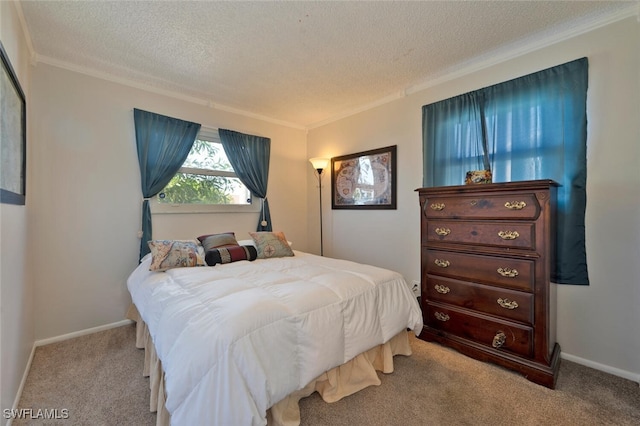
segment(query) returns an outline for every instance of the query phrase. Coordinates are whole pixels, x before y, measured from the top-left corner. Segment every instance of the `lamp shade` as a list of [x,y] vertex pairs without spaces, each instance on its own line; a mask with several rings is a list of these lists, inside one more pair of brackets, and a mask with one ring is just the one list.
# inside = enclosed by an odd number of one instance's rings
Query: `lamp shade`
[[314,169],[319,170],[323,170],[327,167],[329,163],[329,159],[325,158],[324,158],[317,157],[309,159],[309,160],[313,166]]

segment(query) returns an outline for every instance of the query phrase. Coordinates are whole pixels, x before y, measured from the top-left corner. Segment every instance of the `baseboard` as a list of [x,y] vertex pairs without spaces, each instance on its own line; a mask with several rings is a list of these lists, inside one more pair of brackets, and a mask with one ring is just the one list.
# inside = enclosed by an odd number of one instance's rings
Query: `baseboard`
[[34,346],[42,346],[86,335],[114,328],[134,323],[130,320],[126,319],[124,320],[113,323],[100,326],[82,330],[75,332],[50,338],[35,341]]
[[[50,338],[38,340],[34,342],[23,376],[14,401],[12,409],[17,411],[20,400],[33,359],[37,347],[70,339],[122,326],[132,324],[133,320],[124,320],[113,323],[87,329]],[[12,424],[13,418],[9,418],[7,421],[6,426],[11,426]]]
[[[17,410],[18,406],[28,375],[34,356],[36,347],[35,344],[32,347],[29,358],[22,377],[13,405],[13,410]],[[13,419],[11,416],[6,422],[6,426],[11,426]]]
[[561,358],[579,364],[601,371],[620,377],[636,382],[640,385],[640,374],[631,372],[606,365],[592,361],[569,354],[562,352],[561,354]]

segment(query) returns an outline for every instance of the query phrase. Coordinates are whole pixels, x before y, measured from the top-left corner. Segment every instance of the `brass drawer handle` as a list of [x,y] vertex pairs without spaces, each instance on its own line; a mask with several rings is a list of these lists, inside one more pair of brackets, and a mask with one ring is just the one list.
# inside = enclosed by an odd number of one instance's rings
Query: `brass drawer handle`
[[430,206],[431,209],[436,211],[440,211],[444,209],[445,208],[445,204],[443,203],[432,203]]
[[515,210],[521,210],[526,207],[526,203],[523,201],[514,201],[512,202],[507,202],[503,205],[508,209]]
[[441,321],[445,322],[449,320],[450,318],[447,314],[439,312],[436,311],[434,314],[435,318]]
[[510,278],[514,278],[518,276],[519,274],[517,270],[518,269],[504,268],[498,268],[497,271],[501,276]]
[[498,298],[497,303],[503,308],[511,310],[518,308],[518,303],[505,298],[506,299]]
[[506,340],[506,335],[501,331],[500,331],[494,336],[493,340],[492,345],[495,348],[499,348],[503,346],[505,344]]
[[497,234],[504,240],[514,240],[520,236],[520,234],[516,231],[501,231]]
[[437,284],[434,287],[437,292],[442,294],[446,294],[450,292],[450,288],[446,286]]
[[446,236],[450,234],[451,232],[451,230],[447,228],[436,228],[435,231],[436,234],[440,236]]
[[439,267],[444,268],[448,268],[446,267],[450,266],[450,262],[448,260],[440,259],[435,259],[434,263]]

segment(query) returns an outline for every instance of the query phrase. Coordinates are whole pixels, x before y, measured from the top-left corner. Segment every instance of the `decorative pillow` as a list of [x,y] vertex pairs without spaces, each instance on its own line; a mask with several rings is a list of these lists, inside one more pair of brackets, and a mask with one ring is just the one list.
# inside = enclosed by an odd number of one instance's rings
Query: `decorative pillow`
[[215,248],[206,252],[205,257],[207,265],[214,266],[219,263],[224,264],[243,260],[254,261],[257,257],[257,249],[252,245],[243,246],[239,245],[237,246],[231,246]]
[[211,250],[215,248],[231,246],[237,246],[239,245],[237,241],[233,232],[226,232],[228,233],[211,234],[207,235],[203,235],[198,238],[204,248],[205,252]]
[[202,266],[205,264],[201,251],[201,249],[195,240],[153,240],[148,242],[152,257],[152,261],[150,267],[150,271],[165,271],[172,268]]
[[294,254],[283,232],[249,232],[249,234],[253,239],[257,249],[258,258],[270,258],[294,256]]
[[[238,244],[241,245],[251,245],[255,247],[255,242],[253,239],[250,239],[246,240],[238,240]],[[290,241],[287,240],[288,245],[291,247],[292,247],[293,243],[294,242]]]

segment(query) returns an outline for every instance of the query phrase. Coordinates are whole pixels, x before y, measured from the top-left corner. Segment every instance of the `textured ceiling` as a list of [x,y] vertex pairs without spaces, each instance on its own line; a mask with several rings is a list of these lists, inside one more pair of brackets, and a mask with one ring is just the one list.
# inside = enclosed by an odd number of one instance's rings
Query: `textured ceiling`
[[424,86],[448,73],[558,37],[562,37],[614,16],[631,15],[638,2],[604,1],[415,1],[411,2],[369,1],[266,2],[214,1],[24,1],[20,3],[36,61],[126,81],[206,102],[215,107],[235,110],[302,127],[310,127]]

